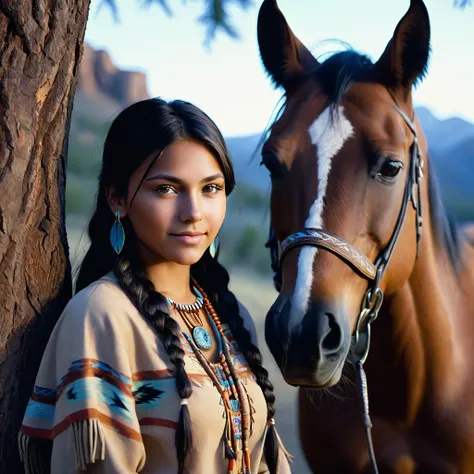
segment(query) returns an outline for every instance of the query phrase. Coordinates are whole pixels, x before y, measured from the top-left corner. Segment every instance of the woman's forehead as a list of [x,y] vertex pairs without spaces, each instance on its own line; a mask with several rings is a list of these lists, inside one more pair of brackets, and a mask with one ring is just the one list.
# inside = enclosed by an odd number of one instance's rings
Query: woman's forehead
[[196,141],[188,140],[180,140],[174,142],[166,147],[162,152],[154,152],[142,163],[137,171],[137,174],[143,176],[143,173],[149,168],[147,177],[157,173],[170,173],[191,179],[206,175],[210,172],[217,172],[221,171],[220,165],[212,153],[202,144]]

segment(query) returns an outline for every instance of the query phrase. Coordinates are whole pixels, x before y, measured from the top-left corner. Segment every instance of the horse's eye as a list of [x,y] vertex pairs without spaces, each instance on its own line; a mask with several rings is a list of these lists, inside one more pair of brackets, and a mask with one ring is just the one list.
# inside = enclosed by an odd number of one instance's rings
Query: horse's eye
[[263,164],[268,170],[272,179],[280,177],[282,173],[282,166],[278,158],[275,154],[270,152],[262,153],[262,160],[261,164]]
[[403,163],[399,161],[386,160],[383,164],[377,173],[377,177],[387,180],[393,180],[399,173],[403,168]]

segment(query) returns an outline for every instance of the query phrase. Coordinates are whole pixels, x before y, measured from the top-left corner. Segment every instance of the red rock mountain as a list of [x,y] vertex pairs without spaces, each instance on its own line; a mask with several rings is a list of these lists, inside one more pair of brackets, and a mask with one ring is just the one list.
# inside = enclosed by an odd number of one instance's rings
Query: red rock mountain
[[104,99],[115,102],[117,105],[126,106],[134,102],[145,99],[150,97],[147,85],[147,80],[146,76],[143,72],[133,71],[125,71],[120,69],[113,63],[109,54],[103,50],[95,50],[89,45],[85,43],[83,56],[78,77],[78,90],[93,100],[97,100]]

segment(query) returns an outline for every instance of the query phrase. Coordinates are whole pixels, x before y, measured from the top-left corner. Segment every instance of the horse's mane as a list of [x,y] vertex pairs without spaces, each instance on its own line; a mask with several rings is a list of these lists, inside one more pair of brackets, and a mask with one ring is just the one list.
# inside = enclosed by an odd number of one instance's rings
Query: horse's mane
[[461,248],[462,236],[458,228],[457,223],[453,217],[448,213],[442,199],[441,194],[440,187],[431,163],[428,167],[428,191],[432,228],[436,242],[444,247],[446,251],[453,268],[457,270],[461,263]]

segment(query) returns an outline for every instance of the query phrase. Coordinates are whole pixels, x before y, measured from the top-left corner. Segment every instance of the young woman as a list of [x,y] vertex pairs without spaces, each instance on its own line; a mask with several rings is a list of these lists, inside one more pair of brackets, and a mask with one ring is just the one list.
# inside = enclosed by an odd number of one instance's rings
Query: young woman
[[252,320],[228,288],[229,275],[214,257],[215,242],[226,212],[226,197],[234,187],[234,172],[222,135],[212,120],[197,107],[182,101],[167,102],[151,98],[128,107],[114,120],[106,139],[95,212],[89,224],[90,247],[80,267],[75,296],[68,303],[48,343],[18,440],[27,474],[112,473],[198,473],[207,474],[242,473],[290,473],[287,458],[274,428],[274,392],[255,343]]

